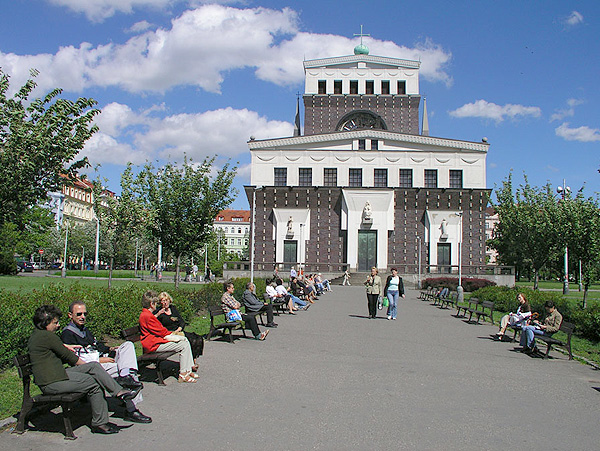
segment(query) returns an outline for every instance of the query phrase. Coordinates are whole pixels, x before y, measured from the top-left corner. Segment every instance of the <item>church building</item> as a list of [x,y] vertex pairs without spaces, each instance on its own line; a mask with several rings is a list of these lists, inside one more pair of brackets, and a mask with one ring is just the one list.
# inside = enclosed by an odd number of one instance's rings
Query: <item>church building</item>
[[[308,273],[319,272],[337,275],[347,269],[351,272],[366,272],[374,265],[383,273],[394,267],[409,280],[416,281],[417,273],[458,273],[460,248],[462,273],[477,273],[477,267],[485,266],[485,213],[490,192],[486,187],[486,157],[489,146],[487,142],[474,142],[430,136],[425,103],[419,92],[419,61],[370,55],[367,47],[361,43],[351,55],[305,61],[304,133],[300,133],[299,116],[293,137],[248,141],[251,157],[251,186],[245,186],[246,195],[255,214],[254,251],[255,271],[269,274],[277,264],[280,269],[299,264]],[[421,105],[423,109],[423,121],[420,127]]]

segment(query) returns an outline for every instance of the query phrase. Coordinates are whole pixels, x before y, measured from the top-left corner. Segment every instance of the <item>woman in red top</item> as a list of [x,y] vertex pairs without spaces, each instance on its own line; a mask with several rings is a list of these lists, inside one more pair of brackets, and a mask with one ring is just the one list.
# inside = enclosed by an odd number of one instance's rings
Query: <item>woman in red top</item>
[[159,302],[157,293],[153,291],[147,291],[142,297],[142,305],[143,309],[139,317],[139,321],[141,332],[140,340],[143,346],[144,352],[155,352],[176,351],[180,358],[180,365],[179,382],[191,383],[195,383],[198,376],[194,371],[196,370],[189,341],[183,336],[176,335],[179,341],[171,341],[167,338],[172,332],[166,329],[160,322],[153,313],[156,307]]

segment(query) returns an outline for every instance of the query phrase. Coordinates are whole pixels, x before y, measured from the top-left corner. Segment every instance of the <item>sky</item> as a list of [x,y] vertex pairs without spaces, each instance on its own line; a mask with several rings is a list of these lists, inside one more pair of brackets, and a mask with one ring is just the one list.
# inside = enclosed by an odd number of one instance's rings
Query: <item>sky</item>
[[421,60],[420,91],[427,99],[431,136],[479,142],[485,136],[490,144],[487,160],[487,188],[499,186],[512,170],[515,182],[522,183],[524,173],[532,185],[566,185],[591,197],[600,191],[600,44],[600,4],[597,0],[581,1],[496,1],[432,0],[424,2],[403,2],[395,0],[296,1],[108,0],[3,0],[0,18],[0,70],[9,75],[13,93],[29,78],[30,69],[38,70],[36,95],[41,96],[59,86],[66,98],[92,97],[102,111],[95,121],[101,130],[88,141],[83,152],[94,168],[87,171],[90,178],[106,178],[108,188],[118,193],[121,173],[128,161],[140,166],[148,160],[160,164],[215,157],[216,169],[227,163],[238,167],[235,185],[240,193],[231,208],[249,208],[242,187],[250,183],[248,143],[250,136],[260,139],[292,136],[297,93],[304,90],[303,60],[352,54],[362,24],[371,55]]

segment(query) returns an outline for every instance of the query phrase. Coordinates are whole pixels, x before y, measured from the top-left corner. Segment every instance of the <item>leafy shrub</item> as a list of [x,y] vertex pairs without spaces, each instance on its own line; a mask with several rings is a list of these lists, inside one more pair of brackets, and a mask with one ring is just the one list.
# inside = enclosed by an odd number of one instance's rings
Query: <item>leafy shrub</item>
[[[33,329],[32,317],[38,307],[45,304],[54,304],[62,311],[61,326],[65,326],[68,322],[67,314],[70,303],[76,300],[81,300],[85,302],[90,313],[88,326],[97,337],[111,336],[118,337],[122,329],[137,324],[141,309],[141,297],[146,290],[151,289],[160,292],[165,288],[159,284],[142,285],[133,283],[125,286],[110,289],[85,286],[76,283],[70,286],[59,284],[51,284],[42,290],[35,290],[28,292],[0,290],[0,368],[10,365],[14,356],[26,352],[27,342]],[[218,283],[199,285],[197,290],[169,290],[175,304],[188,323],[196,313],[205,311],[208,304],[219,304],[223,291],[222,284]],[[240,299],[248,279],[238,279],[233,281],[236,287],[236,298]],[[256,280],[257,292],[261,294],[264,290],[264,281]]]
[[[458,284],[458,277],[432,277],[425,279],[424,284],[425,287],[443,288],[447,288],[452,291],[456,291]],[[490,281],[486,279],[472,278],[462,278],[461,282],[463,287],[466,292],[471,292],[487,286],[496,286],[495,282]]]

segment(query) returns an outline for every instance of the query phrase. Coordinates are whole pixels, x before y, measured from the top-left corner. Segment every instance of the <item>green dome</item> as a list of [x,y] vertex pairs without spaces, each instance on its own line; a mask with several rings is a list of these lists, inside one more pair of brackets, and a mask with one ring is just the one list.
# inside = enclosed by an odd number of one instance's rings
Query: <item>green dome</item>
[[354,54],[357,55],[367,55],[369,54],[369,50],[367,46],[361,43],[354,48]]

